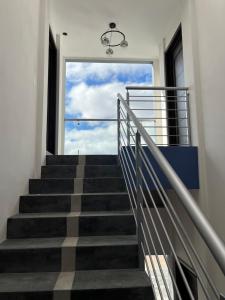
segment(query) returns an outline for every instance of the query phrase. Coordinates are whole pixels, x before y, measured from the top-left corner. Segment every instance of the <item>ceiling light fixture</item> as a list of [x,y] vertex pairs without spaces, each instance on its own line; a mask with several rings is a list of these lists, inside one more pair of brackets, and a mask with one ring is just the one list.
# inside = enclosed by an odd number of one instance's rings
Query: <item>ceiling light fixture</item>
[[120,47],[124,48],[128,47],[128,43],[126,40],[125,34],[118,30],[115,23],[111,22],[109,25],[109,29],[101,35],[101,42],[103,46],[107,47],[106,54],[110,56],[113,55],[114,52],[112,48],[120,46]]

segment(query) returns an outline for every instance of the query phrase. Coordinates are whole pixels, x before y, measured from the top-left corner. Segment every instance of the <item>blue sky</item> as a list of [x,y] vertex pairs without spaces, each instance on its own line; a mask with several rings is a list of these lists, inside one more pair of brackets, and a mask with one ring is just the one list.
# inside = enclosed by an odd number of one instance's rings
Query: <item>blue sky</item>
[[[116,118],[116,106],[117,100],[116,96],[118,92],[125,95],[125,86],[130,85],[152,85],[152,66],[149,64],[134,64],[112,63],[92,63],[68,62],[66,65],[66,80],[65,103],[65,118]],[[116,125],[112,122],[82,122],[78,124],[74,122],[66,122],[65,129],[65,154],[77,154],[79,149],[79,154],[110,153],[114,153],[117,147],[116,142]]]

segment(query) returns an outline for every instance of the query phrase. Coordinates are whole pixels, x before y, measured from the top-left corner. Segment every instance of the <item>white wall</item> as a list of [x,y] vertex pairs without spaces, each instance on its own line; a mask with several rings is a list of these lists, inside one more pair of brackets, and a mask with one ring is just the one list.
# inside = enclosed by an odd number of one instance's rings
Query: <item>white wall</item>
[[43,82],[45,76],[44,65],[46,50],[46,44],[44,50],[44,45],[46,34],[44,24],[48,21],[42,18],[46,13],[47,1],[35,0],[15,0],[11,1],[5,0],[0,0],[0,34],[1,38],[0,55],[0,240],[5,238],[7,218],[18,211],[18,200],[20,195],[28,192],[28,178],[39,175],[40,167],[40,162],[42,161],[45,148],[45,133],[44,115],[41,111],[45,111],[46,101],[44,93]]
[[[224,221],[225,201],[225,111],[225,86],[224,82],[225,62],[225,36],[224,32],[225,24],[224,18],[225,6],[225,0],[219,0],[213,1],[209,0],[196,0],[194,3],[194,8],[196,12],[196,17],[199,51],[200,84],[201,88],[202,104],[202,122],[204,130],[206,167],[207,173],[208,198],[210,219],[220,236],[225,240],[225,225]],[[221,287],[225,293],[224,278],[220,277],[220,274],[212,268],[210,273],[214,275],[215,280],[221,283]]]
[[[200,184],[201,188],[199,192],[194,193],[195,199],[221,237],[225,240],[225,228],[224,224],[225,198],[225,135],[224,131],[225,125],[225,86],[224,81],[225,59],[225,39],[224,30],[225,24],[224,20],[225,4],[225,0],[218,0],[214,1],[208,0],[182,0],[183,6],[177,16],[173,21],[166,34],[161,38],[160,53],[161,83],[164,84],[164,78],[163,55],[164,49],[169,43],[179,24],[182,23],[185,73],[185,79],[186,85],[190,88],[191,116],[193,143],[199,147]],[[220,288],[225,292],[224,283],[224,278],[211,261],[210,257],[206,255],[205,249],[199,242],[193,230],[189,228],[193,239],[200,250],[202,257],[206,257],[209,271]]]

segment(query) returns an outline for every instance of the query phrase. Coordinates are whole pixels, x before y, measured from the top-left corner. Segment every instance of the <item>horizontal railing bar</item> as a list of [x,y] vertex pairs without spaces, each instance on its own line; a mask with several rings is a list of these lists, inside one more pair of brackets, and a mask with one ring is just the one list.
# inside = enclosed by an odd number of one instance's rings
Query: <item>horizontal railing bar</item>
[[[151,134],[151,137],[188,137],[188,135],[178,135],[180,134],[174,135],[168,135],[170,136],[166,135],[155,135]],[[132,136],[131,134],[130,136]],[[135,136],[134,134],[133,136]]]
[[[157,289],[159,293],[160,299],[163,300],[163,295],[161,287],[156,271],[154,263],[152,257],[152,255],[147,242],[148,241],[144,240],[145,246],[146,244],[147,252],[149,257],[150,265],[151,263],[151,268],[153,272],[154,277]],[[141,246],[143,250],[144,255],[145,254],[143,242],[141,242]],[[154,284],[153,286],[152,285],[154,291],[155,289]],[[157,299],[157,297],[154,298]],[[144,232],[143,235],[144,237]],[[151,276],[151,273],[150,274]]]
[[[154,204],[155,211],[164,233],[167,240],[169,246],[171,250],[178,267],[180,272],[180,274],[182,277],[185,285],[188,291],[188,293],[192,300],[195,300],[193,296],[193,294],[189,286],[185,275],[182,269],[177,255],[176,254],[175,247],[174,247],[168,232],[168,228],[167,230],[166,227],[157,207],[152,196],[150,189],[148,189],[148,185],[145,178],[143,173],[141,169],[140,171],[141,176],[146,188],[149,195],[152,200],[153,206]],[[140,186],[140,190],[141,188],[143,198],[145,198],[145,197],[142,186]],[[147,207],[148,209],[148,206]]]
[[185,136],[185,134],[181,135],[177,134],[176,136],[175,134],[171,135],[167,136],[169,135],[152,134],[151,133],[151,137],[179,137],[177,136],[182,137],[188,137],[187,133]]
[[[181,234],[176,223],[175,222],[173,216],[174,216],[181,230],[185,237],[188,242],[189,246],[194,254],[198,262],[202,262],[201,261],[196,252],[186,232],[186,231],[182,225],[179,217],[175,211],[168,196],[159,179],[151,163],[148,159],[146,154],[142,148],[140,154],[142,158],[142,160],[149,175],[153,183],[162,202],[174,227],[180,241],[189,260],[198,277],[200,283],[205,295],[207,298],[209,300],[209,296],[206,288],[199,274],[199,272],[196,268],[194,262]],[[212,283],[210,279],[208,278],[207,273],[203,272],[210,284],[213,284]],[[214,292],[217,297],[219,295],[218,294],[216,290],[213,285],[213,292]],[[205,271],[204,267],[202,263],[199,263],[199,265],[203,271]],[[149,207],[144,195],[144,199],[147,209]],[[155,206],[155,202],[154,204],[154,208]]]
[[[172,216],[173,215],[179,226],[184,236],[187,241],[189,246],[197,261],[199,266],[204,274],[214,293],[217,298],[219,294],[214,284],[209,276],[197,252],[192,244],[192,243],[181,221],[174,208],[170,199],[160,181],[151,163],[143,149],[141,149],[141,155],[147,171],[150,177],[156,188],[162,202],[172,222],[175,229],[178,234],[180,241],[183,240],[179,232],[180,232]],[[205,291],[207,293],[205,289],[204,284],[201,279],[198,275],[199,280],[202,287]],[[185,242],[183,245],[186,252],[187,253]],[[193,261],[191,263],[193,268],[195,269],[193,262]],[[190,261],[192,260],[191,256],[190,258],[189,256]],[[196,273],[198,274],[198,270]]]
[[[122,112],[126,117],[126,113],[120,105],[120,112]],[[125,117],[125,119],[126,119],[126,118]]]
[[155,144],[147,132],[138,120],[123,98],[119,93],[118,98],[126,109],[128,113],[131,120],[133,121],[142,137],[145,141],[151,152],[153,156],[165,174],[172,187],[176,192],[190,217],[217,262],[223,273],[225,276],[225,245],[199,208],[194,199],[181,180],[162,153]]
[[[137,220],[135,212],[132,201],[129,191],[129,190],[128,186],[129,187],[126,180],[125,171],[127,176],[128,176],[127,173],[126,169],[123,165],[124,163],[122,158],[120,158],[122,169],[121,167],[123,175],[125,179],[125,183],[128,193],[130,201],[130,203],[133,213],[136,225],[137,228]],[[131,188],[130,187],[132,194],[132,196],[134,200],[136,206],[135,197],[135,195],[134,197],[133,192]],[[129,183],[129,180],[128,181]]]
[[105,119],[107,118],[100,119],[96,119],[86,118],[88,119],[82,118],[73,118],[69,119],[71,118],[68,118],[64,119],[65,122],[72,121],[82,122],[85,121],[83,122],[88,121],[111,121],[116,122],[119,120],[115,119],[110,119],[112,118]]
[[[124,165],[124,167],[127,177],[128,182],[132,193],[133,199],[135,206],[135,208],[137,208],[137,204],[136,199],[134,193],[136,194],[136,186],[133,179],[133,176],[129,167],[127,160],[125,158],[125,154],[122,153],[120,156],[122,161]],[[128,175],[126,168],[128,169],[129,173]],[[131,183],[129,178],[131,177],[132,183]],[[133,187],[132,185],[133,183]]]
[[172,117],[164,118],[146,118],[142,117],[144,118],[140,117],[141,118],[137,117],[137,120],[142,121],[146,121],[150,120],[148,121],[157,120],[187,120],[188,118],[189,117],[184,117],[170,118]]
[[157,87],[141,86],[126,86],[126,89],[127,91],[132,90],[145,90],[162,91],[187,91],[190,89],[187,87]]
[[[129,126],[129,127],[135,136],[134,128],[133,130],[134,127],[133,126]],[[121,121],[121,125],[123,128],[125,130],[123,126],[123,123]],[[123,114],[124,113],[120,114],[123,115]],[[127,138],[127,133],[126,136]],[[127,123],[126,121],[125,123]],[[122,111],[122,110],[121,109],[121,111]],[[130,135],[131,137],[131,134]]]
[[[157,146],[171,146],[184,147],[188,147],[186,146],[190,147],[190,144],[189,143],[185,144],[172,144],[167,143],[163,144],[157,144]],[[142,142],[142,146],[147,146],[147,144],[143,144]]]
[[119,122],[127,122],[126,114],[123,110],[121,106],[121,112],[120,110],[121,116],[124,118],[119,120],[121,121]]
[[[160,238],[159,234],[157,230],[157,227],[155,223],[154,219],[150,210],[146,199],[144,193],[143,195],[143,190],[141,190],[143,199],[147,209],[149,217],[150,217],[152,225],[153,225],[154,231],[156,235],[158,243],[159,243],[160,247],[164,257],[165,257],[165,261],[168,269],[174,286],[178,297],[182,300],[179,290],[177,286],[177,284],[173,274],[173,270],[172,272],[171,269],[167,260],[167,258],[164,247]],[[146,222],[146,226],[150,239],[152,240],[151,236],[151,232],[148,225],[148,222]],[[146,218],[144,214],[143,213],[143,217]]]
[[[168,100],[171,101],[176,101],[177,98],[183,98],[187,99],[187,100],[183,100],[181,101],[188,102],[188,100],[186,95],[181,95],[177,96],[175,95],[171,96],[167,95],[129,95],[129,98],[164,98],[166,99],[162,101],[166,101],[168,99],[172,98],[175,100]],[[162,102],[159,100],[145,100],[147,101],[151,101],[156,102],[154,101]],[[141,101],[140,99],[134,100],[135,99],[130,99],[128,100],[135,101]]]
[[144,257],[146,268],[147,268],[147,272],[146,272],[149,278],[149,280],[151,284],[151,285],[153,288],[154,299],[157,299],[157,297],[156,293],[152,279],[151,274],[149,267],[148,262],[146,258],[146,255],[144,249],[143,243],[141,241],[141,246],[143,255]]
[[[175,104],[180,103],[188,103],[188,100],[179,100],[179,101],[178,103],[177,99],[173,100],[164,99],[160,100],[142,100],[140,99],[132,100],[132,99],[128,101],[130,102],[136,102],[143,103],[141,102],[146,103],[144,102],[149,103],[169,103],[171,102]],[[160,98],[162,98],[161,96]],[[180,96],[179,98],[181,98]]]
[[[159,271],[160,271],[161,276],[166,293],[169,299],[172,300],[171,294],[169,290],[168,283],[166,280],[162,266],[159,259],[159,255],[158,254],[155,246],[154,241],[150,232],[151,231],[148,231],[151,242],[153,249],[154,255],[156,259]],[[149,229],[147,226],[148,226],[147,220],[144,213],[143,207],[140,205],[141,210],[143,218],[145,222],[145,226]],[[141,223],[141,227],[144,237],[145,235],[144,239],[146,243],[146,245],[148,245],[147,240],[144,229],[142,222]]]
[[161,109],[147,108],[132,108],[132,107],[130,108],[134,111],[183,111],[187,112],[187,109],[175,109],[177,108],[173,109],[168,109],[164,108],[166,109],[160,108]]
[[[155,125],[151,126],[144,126],[143,124],[141,125],[145,128],[159,128],[164,129],[173,128],[184,129],[188,129],[188,128],[186,125],[185,127],[183,126],[184,127],[176,126],[153,126]],[[132,128],[136,128],[136,126],[131,126]]]

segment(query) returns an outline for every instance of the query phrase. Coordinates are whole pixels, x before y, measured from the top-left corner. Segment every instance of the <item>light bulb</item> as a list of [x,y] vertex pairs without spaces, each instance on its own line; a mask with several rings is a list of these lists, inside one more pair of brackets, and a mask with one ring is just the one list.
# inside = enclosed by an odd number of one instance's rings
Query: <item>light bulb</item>
[[110,42],[108,38],[107,37],[103,37],[101,41],[104,46],[110,45],[109,44]]
[[124,48],[127,47],[128,47],[128,42],[125,40],[123,40],[120,44],[120,46]]
[[109,56],[113,54],[113,50],[110,48],[109,47],[106,51],[106,54],[109,55]]

